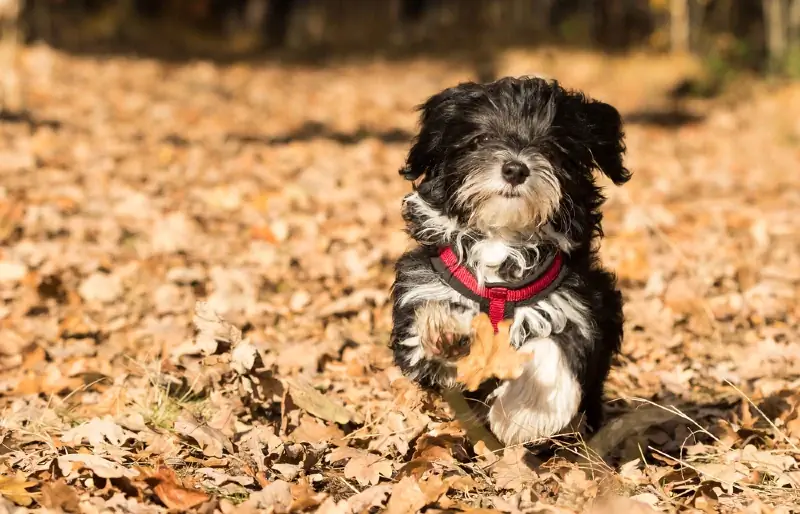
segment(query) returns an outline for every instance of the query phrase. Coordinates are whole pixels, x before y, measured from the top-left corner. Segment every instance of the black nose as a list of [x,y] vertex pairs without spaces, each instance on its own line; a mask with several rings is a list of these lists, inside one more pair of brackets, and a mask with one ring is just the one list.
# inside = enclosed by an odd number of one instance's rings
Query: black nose
[[502,167],[501,173],[505,181],[514,186],[522,184],[526,180],[530,173],[528,167],[523,163],[516,161],[511,161],[505,163]]

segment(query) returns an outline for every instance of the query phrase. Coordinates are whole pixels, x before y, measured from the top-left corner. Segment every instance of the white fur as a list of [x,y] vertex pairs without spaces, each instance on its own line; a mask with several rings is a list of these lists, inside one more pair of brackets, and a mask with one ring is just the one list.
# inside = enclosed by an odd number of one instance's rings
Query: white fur
[[[501,233],[508,236],[538,232],[558,207],[562,193],[552,164],[540,155],[517,154],[504,150],[496,153],[491,164],[482,165],[469,173],[464,183],[456,192],[456,202],[462,206],[470,209],[471,215],[467,225],[485,233]],[[523,161],[532,172],[529,178],[522,184],[515,186],[508,184],[502,177],[502,164],[513,160]],[[503,196],[513,193],[520,195],[515,197]]]
[[570,293],[565,291],[554,291],[545,298],[530,306],[519,307],[515,310],[514,321],[511,330],[512,342],[515,342],[517,347],[521,347],[528,338],[535,337],[546,337],[563,332],[569,322],[575,324],[583,337],[588,338],[592,336],[593,328],[588,315],[588,309],[581,301]]
[[519,350],[523,352],[532,352],[534,356],[531,362],[527,364],[521,376],[515,380],[503,384],[495,394],[495,399],[489,412],[489,424],[493,433],[506,445],[520,444],[555,435],[569,425],[577,413],[581,397],[581,388],[566,362],[558,344],[549,338],[532,339]]
[[[403,209],[408,208],[406,204],[411,204],[417,208],[417,212],[424,217],[421,228],[415,235],[419,238],[421,243],[434,244],[439,241],[455,239],[459,244],[463,237],[468,237],[466,231],[460,229],[457,220],[443,214],[434,209],[415,192],[406,196],[403,200]],[[458,244],[456,246],[460,247],[462,245]]]
[[478,312],[480,306],[475,302],[466,298],[450,287],[439,280],[438,276],[431,270],[420,269],[408,272],[408,281],[410,286],[405,294],[398,299],[399,305],[404,306],[416,303],[421,303],[427,301],[443,301],[460,305]]

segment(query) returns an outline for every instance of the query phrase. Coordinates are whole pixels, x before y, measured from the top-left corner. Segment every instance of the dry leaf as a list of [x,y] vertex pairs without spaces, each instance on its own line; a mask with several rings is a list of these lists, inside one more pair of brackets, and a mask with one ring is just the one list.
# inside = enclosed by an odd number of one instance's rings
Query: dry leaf
[[317,444],[330,442],[338,446],[347,444],[344,440],[345,436],[344,432],[335,425],[327,425],[309,416],[304,416],[301,420],[299,426],[289,435],[294,442]]
[[457,382],[463,384],[467,390],[474,391],[486,380],[493,378],[506,379],[516,379],[522,374],[524,365],[532,359],[533,355],[529,353],[520,353],[510,345],[510,336],[511,320],[505,320],[498,324],[498,331],[496,335],[489,318],[486,314],[482,313],[475,317],[472,323],[472,330],[473,334],[469,354],[457,362]]
[[70,454],[60,456],[56,459],[59,469],[64,476],[69,479],[73,478],[76,473],[84,468],[90,470],[99,477],[104,478],[119,478],[123,477],[132,478],[139,476],[137,472],[97,455],[83,454]]
[[282,481],[276,481],[269,484],[260,491],[251,494],[248,500],[241,505],[244,507],[249,507],[260,510],[264,510],[278,514],[286,514],[290,512],[294,501],[292,494],[292,486],[288,482]]
[[204,455],[211,457],[223,457],[223,450],[233,454],[234,450],[232,443],[223,433],[207,425],[198,422],[187,415],[183,415],[181,418],[174,422],[174,430],[181,435],[195,440],[200,447]]
[[347,501],[349,507],[353,513],[359,513],[366,512],[373,508],[378,508],[382,507],[387,497],[393,489],[393,485],[389,484],[382,484],[373,486],[366,489],[361,492],[350,497]]
[[67,512],[78,512],[79,508],[79,497],[76,491],[65,483],[63,479],[42,484],[42,497],[41,504],[48,509]]
[[411,477],[405,477],[398,482],[394,487],[385,512],[388,514],[412,514],[417,512],[428,503],[428,499],[417,481]]
[[206,302],[198,301],[195,306],[195,313],[193,322],[198,332],[196,339],[198,347],[203,348],[210,353],[214,351],[219,343],[223,343],[232,347],[236,346],[242,339],[242,333],[239,329],[227,321],[214,311],[212,307]]
[[135,438],[135,434],[124,429],[115,423],[109,415],[102,418],[94,418],[62,434],[61,441],[69,446],[76,446],[81,444],[86,441],[97,451],[106,441],[112,445],[119,447],[123,445],[127,440]]
[[498,489],[505,489],[519,491],[537,479],[538,475],[532,467],[533,464],[530,452],[521,446],[517,446],[506,449],[501,459],[491,467],[491,474]]
[[163,467],[152,473],[148,474],[148,481],[156,482],[153,489],[156,494],[163,504],[170,509],[182,510],[183,511],[193,508],[209,500],[210,497],[205,493],[201,491],[186,488],[179,484],[175,472],[171,469]]
[[378,484],[381,476],[391,478],[393,470],[391,462],[376,455],[364,452],[361,452],[357,455],[352,457],[345,466],[344,471],[345,477],[354,479],[362,486]]
[[4,476],[0,475],[0,495],[17,504],[25,507],[30,506],[33,502],[34,494],[26,490],[38,485],[38,481],[26,479],[23,475],[11,476]]
[[344,424],[350,422],[352,418],[351,414],[340,404],[332,400],[319,392],[309,384],[301,380],[297,380],[287,379],[286,381],[289,386],[290,394],[294,403],[307,412],[324,420]]

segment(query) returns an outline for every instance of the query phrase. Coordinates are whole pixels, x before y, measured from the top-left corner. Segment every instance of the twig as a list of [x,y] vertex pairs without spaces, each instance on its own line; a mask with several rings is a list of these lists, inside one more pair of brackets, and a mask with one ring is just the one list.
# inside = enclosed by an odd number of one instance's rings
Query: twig
[[493,434],[480,423],[476,423],[474,415],[465,398],[458,390],[450,388],[445,390],[443,393],[444,398],[453,410],[456,418],[466,432],[468,438],[474,446],[478,441],[482,441],[491,452],[495,453],[500,453],[504,448],[502,444],[495,438]]

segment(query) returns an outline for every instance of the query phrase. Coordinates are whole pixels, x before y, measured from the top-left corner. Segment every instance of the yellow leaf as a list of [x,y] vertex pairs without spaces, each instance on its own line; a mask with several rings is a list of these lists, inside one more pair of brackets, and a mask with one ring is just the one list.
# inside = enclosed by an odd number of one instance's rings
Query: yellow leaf
[[0,476],[0,495],[17,504],[24,507],[30,506],[33,502],[34,493],[30,493],[26,489],[36,486],[39,482],[31,480],[27,480],[23,475],[17,475],[12,477],[8,476]]

